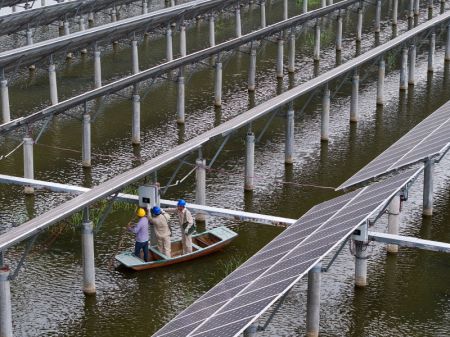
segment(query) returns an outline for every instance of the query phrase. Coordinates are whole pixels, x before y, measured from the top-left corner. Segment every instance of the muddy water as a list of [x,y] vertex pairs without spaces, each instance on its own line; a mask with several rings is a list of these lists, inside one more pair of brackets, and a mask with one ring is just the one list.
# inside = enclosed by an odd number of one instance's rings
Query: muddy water
[[[118,241],[123,238],[123,227],[132,215],[132,210],[117,206],[95,236],[97,296],[86,298],[82,291],[80,226],[65,225],[41,235],[23,270],[12,284],[14,332],[17,336],[148,336],[225,276],[227,270],[243,261],[282,231],[278,228],[211,218],[208,226],[233,225],[240,236],[224,251],[187,264],[154,271],[136,273],[107,268]],[[345,82],[332,101],[330,125],[330,141],[326,144],[320,142],[320,99],[319,95],[301,112],[305,97],[295,103],[296,110],[294,166],[284,166],[284,119],[281,111],[256,147],[256,188],[253,194],[243,193],[243,182],[245,130],[240,131],[227,145],[207,177],[207,202],[211,205],[297,218],[314,205],[338,195],[330,189],[301,186],[305,184],[332,187],[340,184],[450,98],[450,68],[444,65],[443,34],[438,38],[436,59],[437,70],[431,77],[426,74],[426,42],[418,50],[417,85],[402,94],[398,89],[397,53],[389,63],[386,80],[386,104],[384,108],[375,108],[376,70],[368,67],[361,81],[360,94],[361,121],[356,125],[349,125],[349,81]],[[80,161],[81,136],[80,121],[64,115],[53,120],[35,147],[35,178],[88,186],[96,185],[237,115],[252,105],[260,103],[293,85],[313,77],[315,73],[312,58],[312,28],[298,34],[296,46],[296,74],[277,82],[275,78],[276,44],[267,41],[258,52],[256,94],[250,97],[246,90],[248,56],[242,52],[227,56],[224,62],[224,93],[222,109],[213,109],[213,73],[207,64],[188,69],[186,93],[186,125],[181,128],[175,124],[176,83],[161,80],[142,87],[142,144],[140,148],[130,146],[131,103],[119,97],[110,97],[90,107],[96,118],[92,126],[93,142],[93,166],[91,170],[82,170]],[[370,247],[368,288],[355,291],[353,284],[353,258],[347,247],[323,277],[321,317],[321,335],[328,336],[450,336],[450,259],[444,254],[404,249],[396,256],[386,256],[384,246],[374,245]],[[414,185],[408,202],[404,204],[401,234],[450,243],[449,205],[450,159],[444,159],[436,168],[435,216],[424,220],[421,215],[421,179]],[[65,195],[39,191],[32,197],[24,197],[21,188],[1,186],[0,191],[0,230],[4,232],[70,198]],[[289,294],[279,312],[262,336],[296,336],[305,334],[306,281],[300,281]],[[15,119],[48,104],[48,85],[45,70],[40,70],[31,78],[25,76],[16,80],[10,89],[12,114]],[[60,99],[70,97],[92,86],[92,60],[87,57],[70,63],[59,62],[58,75]],[[130,52],[125,42],[115,50],[104,46],[102,64],[105,83],[130,72]],[[140,69],[156,64],[164,58],[165,38],[154,34],[140,44]],[[334,27],[330,20],[323,23],[322,58],[318,72],[324,72],[335,66]],[[350,10],[344,17],[344,49],[341,56],[343,62],[355,56],[354,31],[356,15]],[[188,26],[188,50],[194,51],[207,44],[208,22],[201,21]],[[194,176],[189,176],[181,185],[169,189],[165,198],[185,197],[189,201],[194,200]],[[0,163],[0,173],[22,175],[22,155],[19,151]],[[368,51],[376,42],[371,30],[374,8],[368,5],[361,51]],[[225,12],[217,21],[218,43],[234,35],[233,22]],[[259,7],[243,10],[243,33],[258,26]],[[0,153],[6,153],[21,141],[22,134],[17,133],[1,141]],[[267,6],[268,24],[282,17],[281,3],[273,2]],[[390,12],[384,7],[381,43],[393,36],[388,21]],[[7,262],[14,266],[20,257],[23,246],[8,251]],[[157,173],[161,185],[167,183],[175,164]],[[220,143],[213,143],[203,149],[207,158],[211,159]],[[252,126],[257,134],[263,129],[266,118]],[[383,217],[375,227],[384,232],[387,220]],[[186,164],[178,178],[185,176],[192,167]],[[298,5],[291,3],[289,13],[300,12]],[[400,2],[401,14],[408,7],[408,2]],[[132,247],[133,238],[126,236],[126,247]],[[399,27],[399,34],[408,28],[403,22]],[[196,160],[194,154],[187,159],[191,164]],[[36,125],[32,131],[37,134],[41,128]],[[427,15],[422,7],[421,21]]]

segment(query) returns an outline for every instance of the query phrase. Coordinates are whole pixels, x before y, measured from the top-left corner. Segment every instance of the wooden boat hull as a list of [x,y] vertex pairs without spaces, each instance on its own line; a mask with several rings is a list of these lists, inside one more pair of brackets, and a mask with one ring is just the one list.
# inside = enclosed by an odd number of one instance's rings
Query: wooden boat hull
[[163,267],[192,260],[215,252],[227,246],[238,234],[226,227],[218,227],[200,234],[192,235],[193,247],[193,253],[182,255],[181,240],[175,241],[172,242],[172,253],[173,257],[168,258],[158,251],[156,246],[149,247],[149,255],[152,259],[152,261],[145,262],[145,261],[137,257],[131,252],[126,252],[116,255],[116,260],[126,267],[130,268],[137,271],[142,270]]

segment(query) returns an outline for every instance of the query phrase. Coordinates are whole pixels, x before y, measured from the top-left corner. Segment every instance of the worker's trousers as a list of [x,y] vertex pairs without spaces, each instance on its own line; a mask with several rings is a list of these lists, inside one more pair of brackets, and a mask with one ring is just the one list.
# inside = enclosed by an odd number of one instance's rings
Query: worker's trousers
[[170,236],[166,236],[166,237],[157,238],[157,244],[158,250],[166,256],[170,258],[171,256],[171,247]]
[[187,254],[192,252],[192,235],[186,235],[183,230],[182,233],[182,242],[183,254]]

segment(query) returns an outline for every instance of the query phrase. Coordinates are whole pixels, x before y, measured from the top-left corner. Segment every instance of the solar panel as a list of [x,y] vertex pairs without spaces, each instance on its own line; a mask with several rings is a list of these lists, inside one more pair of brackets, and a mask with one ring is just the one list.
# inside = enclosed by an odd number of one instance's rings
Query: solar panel
[[450,101],[442,106],[411,130],[381,154],[342,184],[335,190],[340,190],[382,175],[398,169],[424,160],[429,157],[441,154],[450,146]]
[[378,183],[325,202],[314,207],[256,254],[205,294],[156,333],[153,337],[172,336],[192,336],[201,337],[237,336],[250,324],[288,290],[318,262],[382,206],[409,181],[419,174],[422,169],[407,171]]

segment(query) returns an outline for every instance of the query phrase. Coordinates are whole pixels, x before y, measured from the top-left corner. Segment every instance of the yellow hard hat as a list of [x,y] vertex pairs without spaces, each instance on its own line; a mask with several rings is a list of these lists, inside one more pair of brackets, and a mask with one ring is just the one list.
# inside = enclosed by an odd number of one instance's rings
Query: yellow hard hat
[[139,208],[137,211],[137,216],[140,217],[144,217],[146,214],[145,210],[143,208]]

